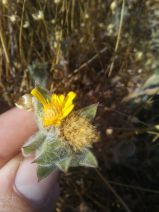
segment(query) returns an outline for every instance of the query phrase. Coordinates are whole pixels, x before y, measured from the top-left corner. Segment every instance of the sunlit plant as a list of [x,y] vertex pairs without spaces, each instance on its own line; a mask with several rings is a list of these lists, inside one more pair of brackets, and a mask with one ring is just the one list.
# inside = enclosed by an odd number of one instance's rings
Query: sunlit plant
[[30,94],[24,95],[16,104],[17,107],[22,108],[28,111],[32,110],[35,112],[36,122],[38,127],[38,131],[32,136],[27,141],[22,148],[22,152],[25,157],[35,154],[34,163],[37,163],[37,175],[39,180],[40,180],[46,177],[55,169],[59,169],[64,172],[67,172],[70,167],[84,166],[89,167],[97,167],[97,161],[90,149],[93,143],[97,141],[99,137],[96,128],[91,123],[94,118],[96,114],[98,104],[94,104],[81,109],[82,110],[74,110],[75,106],[73,102],[76,96],[75,92],[71,91],[66,95],[51,94],[46,90],[38,86],[33,89]]

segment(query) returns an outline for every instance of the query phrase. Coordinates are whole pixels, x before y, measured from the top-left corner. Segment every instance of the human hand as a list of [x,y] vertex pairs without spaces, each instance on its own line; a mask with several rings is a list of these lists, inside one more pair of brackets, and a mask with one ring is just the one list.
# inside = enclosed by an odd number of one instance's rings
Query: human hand
[[55,204],[59,194],[59,189],[57,181],[58,175],[58,171],[53,172],[50,176],[43,180],[39,182],[38,181],[36,173],[36,164],[31,163],[32,158],[23,159],[22,155],[20,153],[20,149],[23,144],[36,130],[36,125],[34,121],[33,113],[14,108],[5,113],[0,116],[0,211],[3,212],[24,212],[47,211],[45,212],[53,211]]

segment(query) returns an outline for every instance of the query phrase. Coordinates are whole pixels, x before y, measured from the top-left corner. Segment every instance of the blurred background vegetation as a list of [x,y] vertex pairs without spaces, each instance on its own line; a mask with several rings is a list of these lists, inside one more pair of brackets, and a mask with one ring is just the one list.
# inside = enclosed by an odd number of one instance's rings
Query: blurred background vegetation
[[83,168],[72,169],[66,174],[62,174],[60,182],[61,186],[61,195],[56,207],[56,211],[77,211],[86,212],[93,211],[120,212],[125,211],[146,212],[159,212],[159,148],[158,144],[159,134],[159,100],[158,96],[159,86],[159,62],[158,58],[159,46],[159,0],[33,0],[0,0],[0,102],[1,112],[14,105],[15,101],[23,94],[30,92],[36,81],[54,92],[66,92],[71,89],[78,93],[77,108],[93,103],[99,102],[99,108],[95,123],[101,132],[101,141],[94,146],[94,150],[99,162],[99,168],[95,170]]

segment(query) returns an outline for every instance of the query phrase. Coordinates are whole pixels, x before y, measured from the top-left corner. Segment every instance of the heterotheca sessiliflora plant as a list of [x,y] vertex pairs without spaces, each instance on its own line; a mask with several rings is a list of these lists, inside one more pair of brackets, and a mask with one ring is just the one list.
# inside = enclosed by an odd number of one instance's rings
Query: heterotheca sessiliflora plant
[[37,175],[39,180],[40,180],[48,176],[53,170],[58,168],[64,172],[67,172],[69,167],[85,166],[88,167],[97,167],[97,162],[95,157],[90,150],[94,142],[98,141],[98,133],[95,127],[90,123],[94,118],[96,114],[98,104],[94,104],[81,109],[76,111],[74,109],[74,105],[73,101],[76,96],[75,92],[71,91],[66,95],[51,94],[43,88],[36,86],[31,92],[31,94],[27,94],[22,97],[16,104],[17,107],[22,108],[28,111],[32,109],[35,113],[36,121],[38,127],[38,131],[31,137],[27,141],[22,148],[22,152],[25,157],[29,156],[34,153],[35,155],[34,163],[37,163]]

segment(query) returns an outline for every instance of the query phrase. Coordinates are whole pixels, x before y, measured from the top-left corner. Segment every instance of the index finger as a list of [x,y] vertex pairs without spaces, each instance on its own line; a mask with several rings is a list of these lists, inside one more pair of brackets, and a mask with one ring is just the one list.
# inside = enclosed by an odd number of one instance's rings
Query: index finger
[[21,147],[24,143],[37,129],[33,113],[31,112],[27,112],[23,110],[16,108],[14,108],[0,115],[0,167],[6,161],[7,161],[13,156],[17,153],[19,152]]

